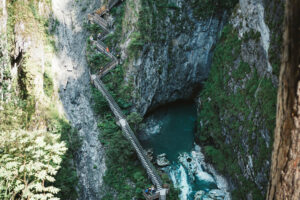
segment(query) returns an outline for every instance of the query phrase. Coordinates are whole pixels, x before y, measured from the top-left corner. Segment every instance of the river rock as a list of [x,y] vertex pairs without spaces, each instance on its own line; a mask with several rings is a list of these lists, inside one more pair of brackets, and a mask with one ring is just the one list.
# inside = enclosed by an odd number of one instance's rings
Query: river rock
[[212,199],[220,200],[224,200],[224,199],[226,195],[224,191],[217,189],[212,189],[214,190],[210,190],[208,194],[208,198],[209,197]]
[[200,150],[200,146],[199,148],[197,148],[199,151],[192,151],[190,154],[186,153],[180,154],[179,159],[179,160],[187,170],[190,178],[194,180],[195,180],[196,176],[199,180],[202,180],[209,183],[214,183],[215,181],[212,174],[207,173],[206,164],[204,161],[204,157]]
[[155,161],[157,161],[157,165],[161,167],[164,167],[170,165],[170,163],[166,158],[166,154],[164,153],[162,154],[161,154],[157,156],[157,160]]
[[194,196],[194,200],[200,200],[204,197],[205,193],[205,191],[201,190],[197,192],[196,193]]

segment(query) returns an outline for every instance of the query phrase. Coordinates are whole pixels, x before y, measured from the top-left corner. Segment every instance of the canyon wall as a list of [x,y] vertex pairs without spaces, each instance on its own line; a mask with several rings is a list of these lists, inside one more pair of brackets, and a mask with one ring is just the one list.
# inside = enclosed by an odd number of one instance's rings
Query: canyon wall
[[224,10],[213,15],[197,18],[194,2],[172,1],[157,3],[150,1],[130,1],[126,3],[120,52],[122,58],[130,58],[125,62],[126,70],[126,80],[133,88],[132,96],[137,110],[143,115],[158,106],[181,99],[191,98],[194,91],[202,87],[198,100],[199,106],[199,115],[197,140],[204,148],[208,161],[212,162],[220,172],[227,176],[231,183],[233,199],[263,199],[266,195],[270,165],[270,158],[273,142],[273,133],[275,125],[276,99],[280,63],[284,1],[252,0],[240,0],[230,13]]
[[240,0],[223,31],[215,50],[209,77],[205,83],[199,97],[199,126],[198,135],[199,141],[203,146],[208,159],[215,165],[218,170],[228,177],[232,184],[232,193],[233,199],[264,199],[266,195],[269,173],[271,152],[273,141],[273,133],[275,125],[276,101],[281,48],[284,1]]
[[[123,57],[134,57],[134,59],[130,59],[127,70],[127,77],[133,83],[134,91],[134,103],[138,111],[143,115],[149,110],[161,105],[178,100],[191,98],[199,88],[201,83],[208,75],[212,55],[218,34],[222,28],[226,17],[225,12],[215,14],[202,19],[195,16],[194,1],[184,1],[180,0],[164,1],[159,2],[142,0],[138,1],[134,1],[134,5],[130,8],[130,3],[127,2],[124,19],[127,23],[123,28],[124,42],[121,46]],[[131,45],[135,40],[139,40],[140,44],[135,46]],[[134,13],[137,13],[137,17],[133,19]],[[132,51],[133,47],[136,50]]]
[[89,71],[85,56],[87,32],[84,26],[87,21],[87,15],[100,7],[103,2],[94,0],[85,1],[61,0],[53,0],[52,4],[54,24],[56,20],[57,25],[55,32],[55,38],[57,49],[57,53],[52,63],[56,74],[55,79],[60,91],[59,94],[67,118],[73,127],[77,130],[81,140],[81,145],[75,154],[75,164],[78,176],[78,183],[77,188],[79,192],[79,199],[86,199],[93,200],[100,199],[105,195],[103,181],[103,177],[106,169],[104,157],[104,151],[103,147],[98,139],[99,131],[97,124],[98,120],[94,113],[91,102],[91,89]]

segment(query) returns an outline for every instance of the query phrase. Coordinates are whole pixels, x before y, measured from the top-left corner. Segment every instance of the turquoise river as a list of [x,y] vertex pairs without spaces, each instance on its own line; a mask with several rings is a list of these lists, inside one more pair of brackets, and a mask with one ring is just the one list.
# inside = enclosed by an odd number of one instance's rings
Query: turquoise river
[[227,191],[227,183],[225,179],[217,174],[211,165],[204,162],[204,157],[199,146],[195,144],[194,134],[196,130],[197,109],[193,102],[182,102],[180,103],[175,103],[164,106],[157,109],[153,112],[147,115],[145,122],[145,132],[141,133],[139,138],[144,148],[152,150],[154,158],[163,153],[166,153],[166,158],[170,161],[170,165],[162,168],[166,172],[167,172],[176,187],[180,189],[181,193],[179,197],[180,200],[199,200],[222,199],[230,200],[230,195]]

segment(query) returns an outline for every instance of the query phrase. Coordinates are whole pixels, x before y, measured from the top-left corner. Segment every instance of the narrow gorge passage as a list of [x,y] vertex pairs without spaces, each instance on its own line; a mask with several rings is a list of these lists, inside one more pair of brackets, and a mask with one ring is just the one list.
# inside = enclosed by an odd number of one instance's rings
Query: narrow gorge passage
[[161,200],[192,200],[300,200],[300,105],[300,42],[300,1],[289,0],[80,0],[0,0],[0,200],[38,199],[85,200],[147,200],[157,198]]
[[104,151],[101,144],[98,139],[99,132],[97,126],[97,120],[91,107],[91,88],[89,75],[85,55],[86,34],[83,27],[87,14],[101,2],[93,1],[82,3],[71,0],[53,0],[53,10],[55,18],[59,21],[59,25],[56,32],[58,51],[54,64],[57,68],[57,73],[60,92],[60,98],[68,118],[73,126],[79,131],[79,134],[82,138],[82,145],[76,157],[76,164],[79,181],[79,199],[99,200],[103,194],[101,190],[103,183],[102,178],[106,169],[104,159]]

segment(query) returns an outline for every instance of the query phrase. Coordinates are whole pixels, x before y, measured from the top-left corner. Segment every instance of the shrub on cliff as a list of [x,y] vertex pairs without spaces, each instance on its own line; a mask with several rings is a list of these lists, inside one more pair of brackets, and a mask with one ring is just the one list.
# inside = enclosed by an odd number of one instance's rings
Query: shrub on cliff
[[238,2],[238,0],[194,0],[193,3],[195,7],[194,13],[197,17],[206,18],[210,17],[213,15],[221,14],[226,10],[230,10],[234,8],[234,7]]
[[53,195],[59,192],[59,189],[53,187],[51,183],[55,181],[54,177],[60,167],[61,161],[62,161],[61,157],[66,151],[65,143],[60,141],[59,135],[46,132],[37,131],[33,132],[24,131],[5,132],[0,132],[0,199],[49,199],[54,200],[58,199]]

